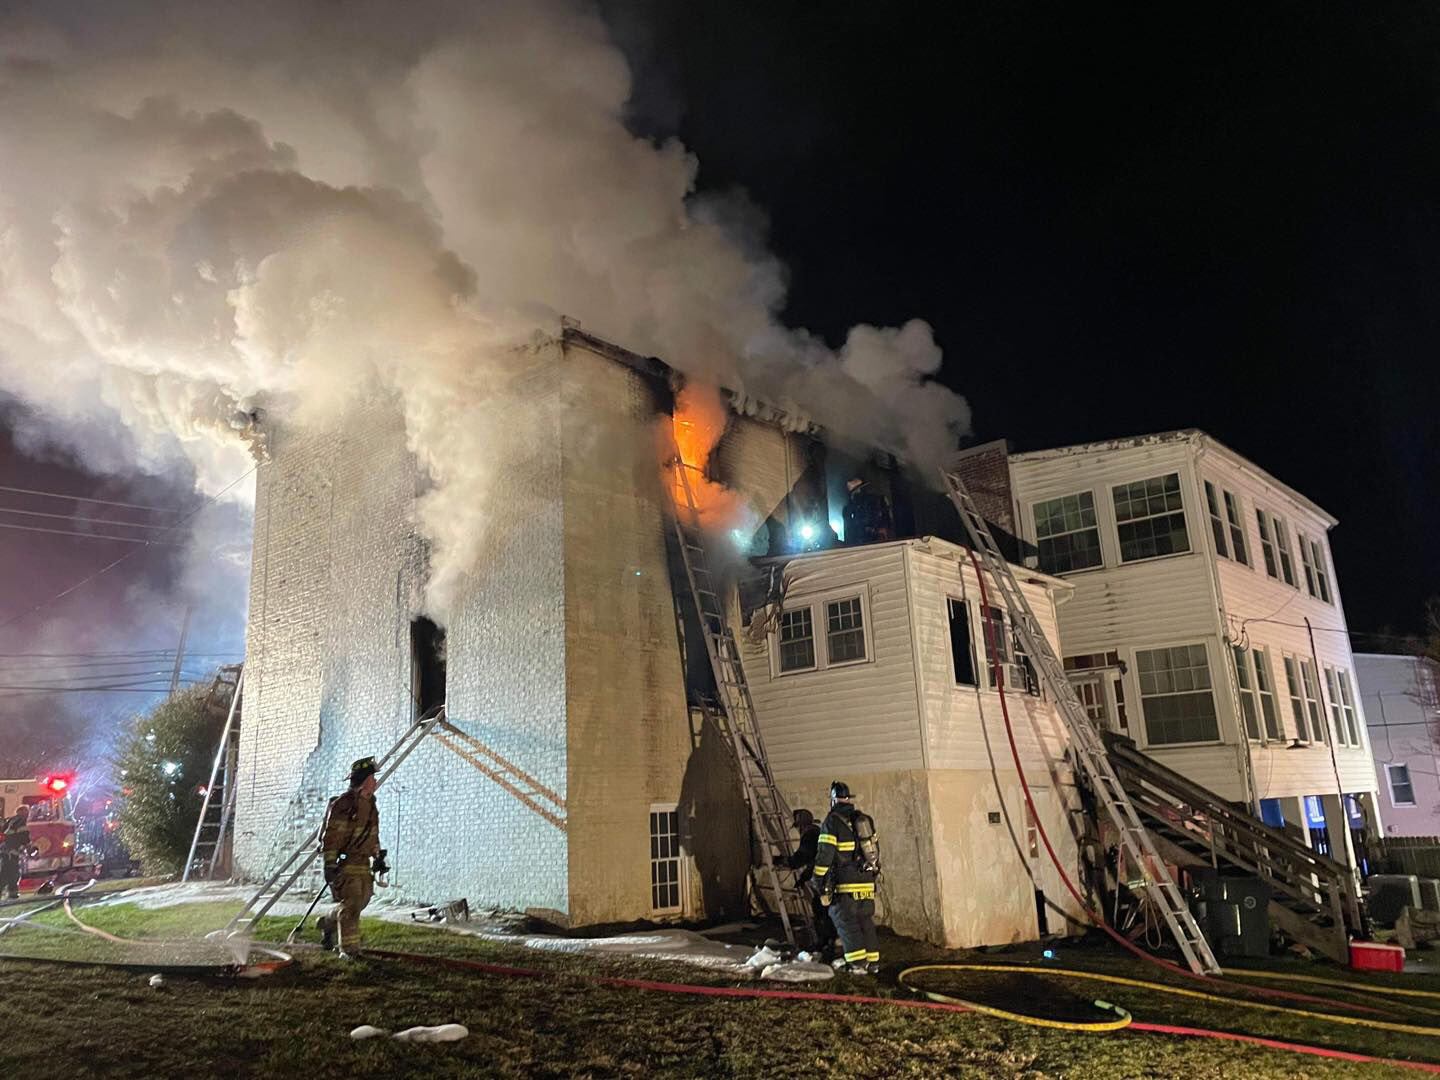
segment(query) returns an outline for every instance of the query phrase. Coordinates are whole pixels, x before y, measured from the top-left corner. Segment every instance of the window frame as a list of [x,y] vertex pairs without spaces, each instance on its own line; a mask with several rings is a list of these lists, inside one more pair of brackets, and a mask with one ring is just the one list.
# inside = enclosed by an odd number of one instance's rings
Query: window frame
[[1253,646],[1249,650],[1256,677],[1255,693],[1259,708],[1261,725],[1266,741],[1285,742],[1283,721],[1280,714],[1269,649],[1263,646]]
[[[857,592],[822,600],[818,606],[822,614],[824,630],[826,669],[852,666],[870,662],[870,640],[868,612],[862,595]],[[835,633],[852,634],[857,628],[860,632],[861,656],[835,660],[831,650],[831,638]],[[830,606],[854,601],[861,622],[858,628],[853,627],[838,631],[832,631],[830,627]]]
[[[869,582],[860,582],[798,598],[788,599],[782,609],[781,615],[804,609],[809,609],[813,635],[814,665],[809,667],[781,671],[779,621],[767,636],[771,680],[819,673],[830,670],[862,666],[876,661],[876,643],[873,629]],[[828,609],[830,604],[846,600],[859,600],[861,628],[865,654],[862,658],[831,660]]]
[[1273,538],[1274,529],[1268,513],[1257,505],[1255,511],[1262,558],[1257,561],[1257,568],[1263,563],[1266,575],[1273,580],[1280,581],[1280,564],[1276,545]]
[[[1165,750],[1192,747],[1224,745],[1225,739],[1216,694],[1214,659],[1204,641],[1180,640],[1149,645],[1129,650],[1131,662],[1130,667],[1136,690],[1135,698],[1138,729],[1132,724],[1132,735],[1137,729],[1144,739],[1142,748],[1152,747]],[[1203,691],[1209,693],[1216,735],[1209,739],[1180,742],[1152,741],[1145,705],[1147,697],[1174,696],[1178,693],[1200,693],[1195,690],[1146,695],[1141,684],[1141,654],[1179,648],[1198,648],[1204,656],[1209,685]]]
[[1268,514],[1275,536],[1276,547],[1281,571],[1280,580],[1297,591],[1301,589],[1299,576],[1295,571],[1294,555],[1290,544],[1289,527],[1285,519],[1273,513]]
[[1213,543],[1218,557],[1230,559],[1227,541],[1227,531],[1219,508],[1218,490],[1211,480],[1202,479],[1205,496],[1207,516],[1209,518]]
[[[1313,659],[1296,657],[1302,680],[1302,685],[1310,721],[1312,734],[1311,742],[1318,742],[1321,746],[1329,745],[1330,737],[1324,700],[1321,694],[1321,676]],[[1315,731],[1319,732],[1320,737],[1317,741],[1313,737]]]
[[[664,916],[683,915],[687,908],[688,893],[687,854],[683,825],[680,815],[678,803],[651,803],[649,809],[651,855],[648,861],[651,874],[651,897],[649,910],[651,914]],[[675,892],[676,902],[673,906],[656,906],[657,890],[673,888]],[[674,815],[674,832],[657,833],[656,828],[657,815]],[[662,882],[656,879],[657,865],[674,863],[675,880]],[[673,838],[674,850],[672,854],[656,855],[657,843],[663,836],[666,840]]]
[[[1399,762],[1395,763],[1384,763],[1388,794],[1393,808],[1413,808],[1418,806],[1416,799],[1413,778],[1410,774],[1408,763]],[[1395,793],[1395,781],[1392,770],[1403,770],[1405,774],[1404,786],[1410,788],[1410,800],[1403,802],[1398,800]]]
[[[1143,475],[1133,480],[1112,483],[1108,486],[1112,525],[1115,531],[1116,547],[1119,567],[1137,563],[1194,554],[1196,550],[1190,536],[1190,523],[1187,508],[1181,469],[1164,471],[1158,475]],[[1130,558],[1125,557],[1125,541],[1120,532],[1124,526],[1176,516],[1180,517],[1186,545],[1184,549],[1148,555],[1140,555]],[[1180,508],[1120,520],[1116,494],[1118,490],[1159,481],[1163,483],[1173,476],[1176,482],[1174,493],[1180,502]]]
[[1324,665],[1325,688],[1329,695],[1329,707],[1332,732],[1332,738],[1336,747],[1346,747],[1350,745],[1347,738],[1340,697],[1337,688],[1336,668]]
[[[992,692],[999,692],[995,681],[994,662],[997,658],[1005,674],[1005,687],[1008,692],[1017,692],[1037,698],[1042,696],[1038,674],[1033,661],[1025,651],[1006,610],[991,604],[987,606],[998,618],[987,620],[982,609],[979,613],[978,625],[983,648],[984,688]],[[998,623],[1001,651],[998,658],[992,655],[990,635],[987,628],[994,623]],[[1025,670],[1024,686],[1016,685],[1011,674],[1016,667]]]
[[[969,602],[966,598],[947,594],[946,599],[947,628],[949,635],[953,685],[958,688],[977,689],[981,686],[981,675],[975,649],[975,628]],[[955,608],[963,613],[965,624],[965,634],[972,682],[963,682],[955,665],[955,658],[957,650],[954,634],[954,612]]]
[[1248,538],[1245,528],[1243,510],[1240,498],[1231,491],[1222,488],[1221,492],[1229,528],[1233,561],[1248,568],[1254,568],[1248,545]]
[[1311,544],[1315,573],[1319,590],[1319,599],[1328,605],[1334,605],[1334,593],[1331,587],[1326,551],[1321,545],[1319,540],[1310,540]]
[[1347,728],[1348,745],[1354,748],[1361,748],[1363,744],[1361,732],[1363,725],[1360,724],[1353,689],[1353,685],[1348,669],[1336,668],[1336,676],[1340,691],[1342,712]]
[[[775,644],[773,670],[776,676],[788,676],[802,674],[820,670],[820,644],[816,629],[815,606],[797,604],[792,607],[784,607],[777,619],[776,628],[772,635]],[[805,612],[809,620],[811,661],[808,666],[785,668],[783,661],[785,645],[791,643],[783,640],[782,625],[787,615],[793,615]]]
[[[1037,500],[1029,504],[1030,518],[1039,567],[1042,571],[1056,576],[1083,573],[1107,568],[1096,490],[1091,487],[1051,498]],[[1073,536],[1094,531],[1095,542],[1094,547],[1098,561],[1090,565],[1066,570],[1046,568],[1044,556],[1040,554],[1042,541],[1053,541],[1061,537]],[[1041,537],[1039,507],[1070,499],[1078,500],[1088,496],[1093,525]],[[1082,516],[1085,508],[1079,507]]]
[[1286,696],[1290,703],[1290,709],[1295,729],[1294,739],[1304,744],[1310,744],[1312,739],[1303,687],[1303,676],[1300,671],[1300,658],[1287,653],[1282,653],[1282,668],[1285,673],[1287,688]]
[[1240,704],[1240,718],[1242,728],[1248,741],[1259,744],[1263,742],[1259,708],[1248,657],[1249,650],[1237,644],[1231,644],[1231,654],[1237,681],[1237,691]]

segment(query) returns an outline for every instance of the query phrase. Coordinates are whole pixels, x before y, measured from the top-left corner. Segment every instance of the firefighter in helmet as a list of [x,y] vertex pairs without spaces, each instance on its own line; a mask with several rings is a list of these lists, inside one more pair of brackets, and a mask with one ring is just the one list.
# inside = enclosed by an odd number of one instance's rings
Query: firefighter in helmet
[[374,796],[377,766],[374,757],[364,757],[351,765],[348,791],[331,801],[324,827],[322,845],[325,880],[335,901],[328,914],[318,920],[325,948],[335,948],[338,941],[341,958],[354,958],[360,944],[359,917],[373,895],[375,875],[388,872],[384,862],[385,853],[379,846],[379,817]]
[[0,865],[0,896],[11,899],[18,898],[23,858],[31,844],[28,826],[29,807],[22,804],[13,816],[0,822]]
[[838,779],[830,785],[831,809],[821,826],[814,867],[814,880],[819,883],[821,903],[825,904],[839,937],[841,954],[834,961],[836,968],[854,973],[873,975],[879,972],[878,940],[874,919],[876,879],[879,871],[879,860],[873,820],[855,807],[849,786]]

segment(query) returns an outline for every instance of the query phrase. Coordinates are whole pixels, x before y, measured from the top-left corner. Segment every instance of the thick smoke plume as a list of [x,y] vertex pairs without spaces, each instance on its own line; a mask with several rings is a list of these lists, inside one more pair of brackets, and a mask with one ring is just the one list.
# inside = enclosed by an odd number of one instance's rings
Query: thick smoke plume
[[262,404],[286,423],[325,423],[360,395],[387,393],[402,400],[411,445],[436,483],[419,516],[433,543],[437,584],[462,577],[484,535],[486,441],[504,436],[468,420],[503,383],[505,354],[567,314],[598,335],[665,359],[687,373],[786,405],[855,440],[882,445],[918,462],[938,461],[968,422],[965,401],[930,380],[941,360],[928,325],[917,320],[896,329],[856,326],[839,352],[780,323],[784,269],[733,223],[726,203],[696,196],[697,160],[679,142],[635,138],[623,122],[632,83],[626,62],[595,10],[546,0],[511,3],[157,5],[128,12],[111,3],[22,4],[0,19],[0,388],[20,397],[96,462],[114,458],[123,443],[140,467],[161,472],[183,453],[208,491],[229,482],[250,464],[231,427],[237,412]]

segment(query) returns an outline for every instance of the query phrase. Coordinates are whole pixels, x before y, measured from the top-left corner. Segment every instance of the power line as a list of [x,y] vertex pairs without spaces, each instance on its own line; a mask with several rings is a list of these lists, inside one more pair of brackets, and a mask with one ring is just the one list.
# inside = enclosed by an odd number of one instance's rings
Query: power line
[[177,514],[183,512],[177,509],[151,506],[59,493],[5,486],[0,485],[0,491],[35,496],[99,504],[159,513]]
[[164,531],[168,526],[161,524],[149,524],[134,522],[129,522],[117,519],[103,519],[20,509],[0,507],[0,513],[15,514],[52,519],[58,519],[77,523],[111,525],[137,529]]
[[156,544],[167,546],[175,546],[175,542],[151,538],[116,536],[46,528],[38,526],[30,526],[0,522],[0,528],[90,539],[147,545]]
[[[93,573],[46,600],[0,623],[0,630],[5,628],[61,599],[106,573],[138,552],[142,548],[136,547],[125,553]],[[224,494],[254,473],[258,466],[258,462],[244,473],[218,491],[205,502],[169,527],[173,529],[186,523],[202,511],[212,505]],[[145,547],[154,541],[144,541]]]

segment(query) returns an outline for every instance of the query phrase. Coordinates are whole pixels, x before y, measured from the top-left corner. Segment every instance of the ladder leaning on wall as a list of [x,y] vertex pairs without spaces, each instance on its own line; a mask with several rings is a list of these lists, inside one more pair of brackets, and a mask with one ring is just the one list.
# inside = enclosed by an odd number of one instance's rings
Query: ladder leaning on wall
[[1065,722],[1075,757],[1102,805],[1117,828],[1122,848],[1133,864],[1143,869],[1145,892],[1164,919],[1186,962],[1196,974],[1219,974],[1220,968],[1210,947],[1111,764],[1100,735],[1077,696],[1025,596],[964,483],[956,473],[942,469],[946,489],[1010,619],[1013,631],[1038,669],[1042,682]]
[[735,636],[725,617],[717,580],[707,557],[699,512],[689,474],[697,467],[686,465],[676,449],[669,466],[675,534],[717,688],[719,701],[701,703],[704,713],[729,742],[746,797],[758,849],[758,863],[752,863],[751,876],[756,895],[770,898],[780,917],[787,940],[794,946],[814,944],[815,937],[810,898],[796,885],[796,872],[790,869],[792,814],[773,779]]
[[[214,880],[217,871],[225,862],[226,845],[235,805],[242,695],[244,679],[244,665],[225,665],[217,673],[206,702],[206,709],[223,708],[226,717],[207,783],[200,813],[182,874],[182,883],[193,879]],[[219,696],[229,688],[228,706],[218,705]]]

